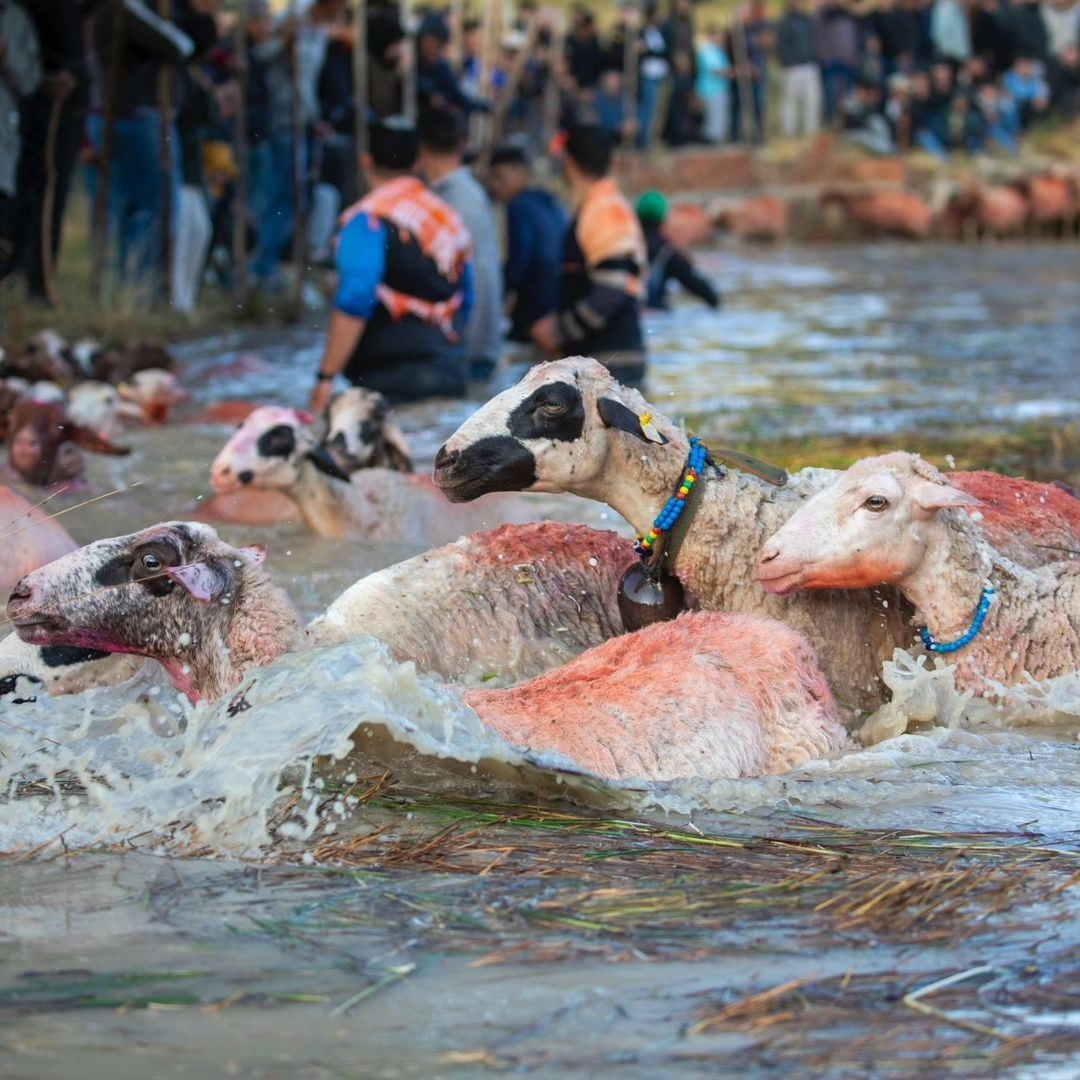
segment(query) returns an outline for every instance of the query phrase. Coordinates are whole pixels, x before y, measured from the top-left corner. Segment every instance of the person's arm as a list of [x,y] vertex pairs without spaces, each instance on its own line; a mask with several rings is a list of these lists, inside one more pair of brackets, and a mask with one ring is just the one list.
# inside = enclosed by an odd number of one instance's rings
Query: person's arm
[[13,19],[14,27],[9,40],[0,39],[0,80],[6,83],[17,98],[27,96],[37,90],[42,78],[40,45],[31,18],[17,5],[8,12],[9,18]]
[[635,304],[639,269],[636,260],[629,256],[614,256],[589,266],[591,289],[572,308],[561,313],[558,317],[557,331],[559,347],[572,348],[590,333],[598,332],[606,326],[628,305]]
[[377,289],[385,270],[385,225],[361,213],[346,226],[340,237],[336,261],[339,275],[339,282],[324,348],[310,401],[311,410],[319,414],[327,405],[332,394],[334,381],[344,370],[360,341],[367,323],[377,303]]
[[705,304],[714,309],[719,306],[720,297],[710,281],[697,271],[689,257],[677,249],[673,249],[667,263],[667,275],[676,281],[685,289],[702,300]]

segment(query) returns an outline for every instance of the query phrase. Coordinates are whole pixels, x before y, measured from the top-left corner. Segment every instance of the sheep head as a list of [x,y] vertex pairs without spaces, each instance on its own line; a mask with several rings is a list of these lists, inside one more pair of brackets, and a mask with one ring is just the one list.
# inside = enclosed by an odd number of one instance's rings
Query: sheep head
[[211,483],[216,493],[225,494],[248,486],[267,489],[287,489],[299,483],[303,462],[308,459],[321,470],[348,483],[349,475],[338,466],[323,447],[317,444],[311,428],[314,419],[309,413],[276,406],[265,406],[257,409],[244,421],[218,454],[211,466]]
[[362,468],[378,466],[411,473],[413,466],[407,443],[400,429],[389,420],[389,406],[382,394],[355,386],[335,396],[327,411],[327,431],[323,444],[333,459],[343,471],[350,473]]
[[932,537],[928,524],[942,509],[976,506],[979,500],[947,484],[938,470],[915,454],[898,452],[857,461],[832,484],[808,500],[764,545],[754,570],[758,581],[767,592],[783,595],[802,589],[854,589],[901,582],[922,565]]
[[7,603],[7,616],[22,641],[42,647],[62,646],[145,656],[163,663],[176,685],[194,699],[201,695],[197,677],[183,670],[187,660],[216,642],[226,641],[244,576],[266,558],[262,546],[237,548],[223,542],[212,528],[202,524],[171,522],[121,537],[96,541],[33,571],[19,582]]
[[670,442],[684,460],[686,440],[674,425],[654,414],[650,428],[643,426],[641,417],[651,409],[639,393],[618,383],[608,370],[594,359],[576,357],[537,365],[516,385],[493,398],[460,427],[440,450],[435,461],[435,480],[451,502],[466,502],[495,491],[570,492],[594,498],[604,498],[603,484],[611,456],[615,451],[643,453],[664,451]]
[[120,456],[130,453],[129,448],[116,446],[100,434],[72,421],[61,406],[54,402],[40,402],[27,398],[18,402],[12,411],[8,422],[9,462],[12,469],[28,483],[46,486],[77,478],[83,473],[84,462],[77,446],[99,453]]

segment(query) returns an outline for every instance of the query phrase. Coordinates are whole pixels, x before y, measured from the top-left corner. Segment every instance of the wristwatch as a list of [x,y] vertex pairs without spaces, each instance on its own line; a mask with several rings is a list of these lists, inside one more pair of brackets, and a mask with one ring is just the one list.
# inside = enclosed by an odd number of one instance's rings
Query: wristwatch
[[316,377],[316,383],[331,382],[337,377],[336,374],[331,374],[319,371]]

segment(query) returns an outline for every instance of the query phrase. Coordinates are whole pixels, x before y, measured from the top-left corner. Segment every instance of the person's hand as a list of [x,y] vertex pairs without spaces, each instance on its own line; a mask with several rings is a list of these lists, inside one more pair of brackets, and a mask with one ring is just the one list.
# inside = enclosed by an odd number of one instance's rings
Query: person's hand
[[309,410],[318,417],[322,415],[329,404],[333,393],[333,382],[329,380],[319,380],[313,389],[309,401]]
[[532,325],[530,335],[534,343],[541,349],[551,354],[555,354],[559,351],[560,343],[556,317],[552,314],[542,318]]

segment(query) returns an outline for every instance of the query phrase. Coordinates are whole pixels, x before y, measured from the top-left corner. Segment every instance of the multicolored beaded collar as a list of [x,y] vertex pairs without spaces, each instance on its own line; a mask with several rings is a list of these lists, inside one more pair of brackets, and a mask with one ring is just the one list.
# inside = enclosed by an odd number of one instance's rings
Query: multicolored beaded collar
[[695,437],[691,437],[688,458],[684,473],[676,492],[667,502],[658,515],[648,533],[637,537],[635,548],[640,556],[646,557],[660,538],[673,529],[686,507],[688,498],[693,491],[709,458],[709,450]]
[[980,632],[996,592],[993,587],[988,585],[983,590],[971,626],[961,637],[952,642],[936,642],[928,628],[924,626],[919,631],[922,642],[927,651],[937,654],[947,654],[955,652],[967,646]]

